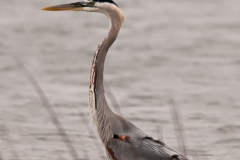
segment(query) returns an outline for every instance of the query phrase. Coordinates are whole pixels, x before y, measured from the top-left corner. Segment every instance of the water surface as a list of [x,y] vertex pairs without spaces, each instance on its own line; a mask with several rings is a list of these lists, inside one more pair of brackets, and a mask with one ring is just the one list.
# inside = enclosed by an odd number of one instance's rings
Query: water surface
[[[178,146],[171,115],[169,100],[174,99],[176,105],[180,108],[186,136],[188,148],[197,152],[201,160],[207,158],[212,160],[225,159],[239,159],[240,153],[240,98],[240,18],[239,1],[235,0],[226,1],[222,0],[215,1],[211,0],[194,1],[184,0],[134,0],[130,1],[116,1],[125,14],[126,19],[117,40],[109,51],[106,62],[105,77],[118,101],[125,118],[130,121],[153,137],[157,137],[156,127],[162,128],[164,142],[178,151]],[[0,23],[0,127],[0,150],[4,160],[17,159],[13,151],[17,152],[18,159],[25,160],[47,160],[71,159],[67,150],[49,116],[31,85],[17,65],[12,55],[18,55],[38,81],[52,104],[71,139],[81,159],[86,159],[85,152],[87,148],[90,159],[98,159],[99,155],[86,129],[86,125],[82,123],[79,114],[89,114],[88,101],[88,85],[91,63],[95,49],[107,32],[109,23],[106,16],[95,13],[71,12],[43,12],[40,8],[51,5],[74,2],[69,0],[56,0],[51,2],[46,0],[36,1],[0,0]]]

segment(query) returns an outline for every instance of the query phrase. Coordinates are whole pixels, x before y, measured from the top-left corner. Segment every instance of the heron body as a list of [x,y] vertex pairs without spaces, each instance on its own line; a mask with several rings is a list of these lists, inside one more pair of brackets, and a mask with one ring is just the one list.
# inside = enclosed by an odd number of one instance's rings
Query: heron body
[[86,1],[60,5],[43,8],[43,10],[55,11],[68,10],[80,11],[95,12],[99,12],[104,14],[109,17],[110,21],[110,28],[108,33],[101,43],[98,46],[93,59],[91,71],[90,75],[89,94],[89,100],[91,113],[91,120],[95,126],[99,136],[104,144],[106,151],[109,156],[109,159],[114,160],[169,160],[173,159],[178,160],[186,160],[188,159],[176,152],[170,148],[162,142],[154,139],[150,137],[141,130],[132,124],[132,123],[117,115],[110,109],[106,100],[104,92],[103,76],[104,70],[104,64],[107,53],[109,49],[116,39],[120,30],[122,24],[124,20],[124,14],[119,8],[116,3],[111,0],[94,0],[92,1]]

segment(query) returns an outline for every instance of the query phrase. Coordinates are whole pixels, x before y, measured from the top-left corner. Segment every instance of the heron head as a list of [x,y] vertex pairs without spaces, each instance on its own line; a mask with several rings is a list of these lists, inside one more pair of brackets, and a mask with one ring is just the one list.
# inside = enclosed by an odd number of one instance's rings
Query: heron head
[[42,10],[51,11],[62,11],[66,10],[79,11],[96,12],[99,12],[104,13],[105,10],[109,8],[118,8],[117,4],[114,1],[110,0],[84,0],[86,1],[72,3],[59,5],[47,7],[46,8],[42,8]]

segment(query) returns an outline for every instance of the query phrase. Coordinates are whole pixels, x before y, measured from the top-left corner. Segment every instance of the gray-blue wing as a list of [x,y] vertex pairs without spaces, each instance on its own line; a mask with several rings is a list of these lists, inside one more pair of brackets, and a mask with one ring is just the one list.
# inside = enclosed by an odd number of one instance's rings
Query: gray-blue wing
[[142,137],[141,142],[139,146],[144,149],[154,151],[152,152],[157,152],[155,153],[163,156],[171,157],[172,159],[181,160],[187,160],[187,158],[180,154],[175,151],[166,145],[162,142],[157,140],[155,140],[152,138],[147,136],[143,138]]
[[137,148],[132,145],[129,143],[115,139],[110,139],[108,142],[107,147],[108,151],[114,160],[174,160],[174,157],[164,156],[166,155],[160,155],[155,152],[150,150],[146,150],[141,148]]

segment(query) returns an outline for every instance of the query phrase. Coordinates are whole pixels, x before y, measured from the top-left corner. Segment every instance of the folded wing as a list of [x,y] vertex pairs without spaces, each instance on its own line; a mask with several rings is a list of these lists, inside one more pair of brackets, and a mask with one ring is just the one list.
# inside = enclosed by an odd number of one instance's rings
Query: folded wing
[[114,140],[113,138],[109,140],[107,146],[106,146],[108,151],[110,154],[113,160],[174,160],[175,157],[171,157],[163,154],[158,154],[157,152],[140,148],[135,147],[129,143],[115,139]]

